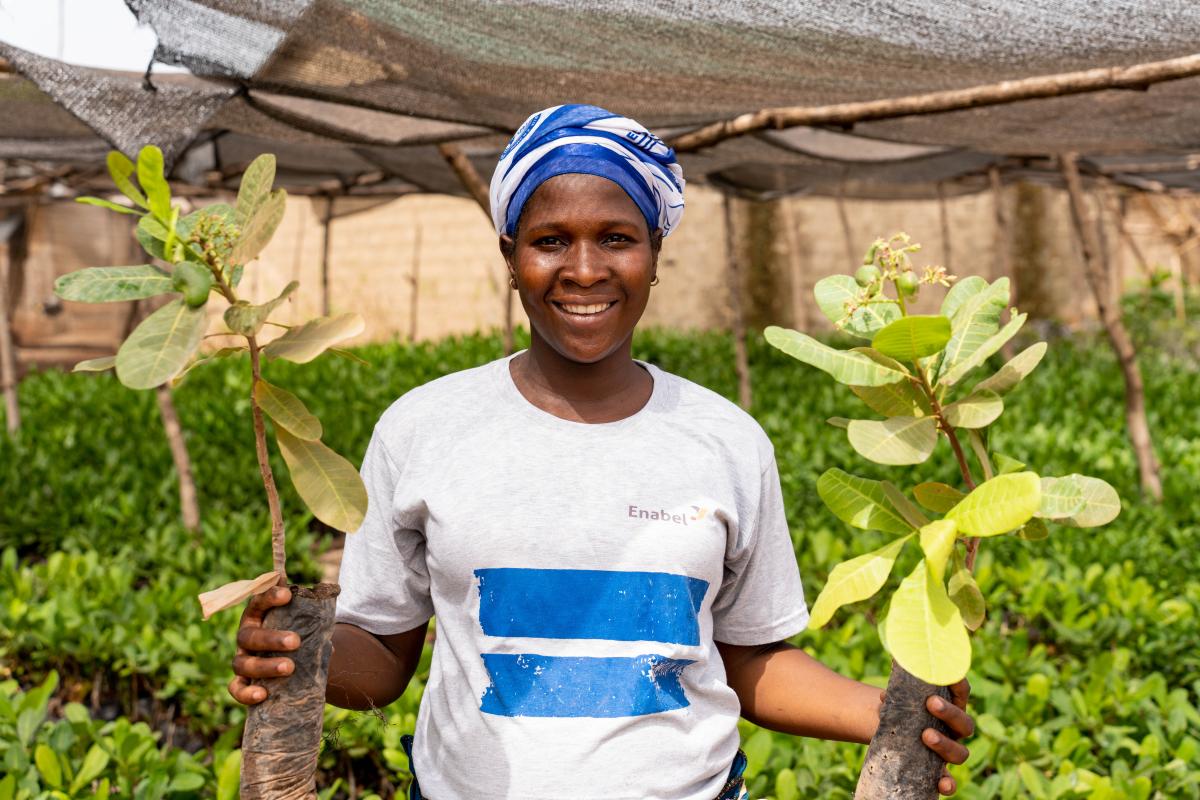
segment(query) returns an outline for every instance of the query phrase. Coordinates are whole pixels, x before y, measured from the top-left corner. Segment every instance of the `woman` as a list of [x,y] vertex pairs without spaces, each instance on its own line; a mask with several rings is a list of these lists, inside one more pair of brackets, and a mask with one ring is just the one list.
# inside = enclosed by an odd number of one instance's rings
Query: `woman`
[[[532,324],[529,350],[435,380],[404,395],[379,419],[362,466],[371,504],[363,527],[346,541],[327,698],[334,705],[359,709],[386,706],[402,693],[416,668],[431,615],[438,618],[438,637],[410,754],[419,785],[411,796],[444,800],[474,798],[674,798],[696,800],[743,797],[737,719],[800,735],[867,743],[878,725],[879,690],[835,674],[784,640],[804,630],[808,615],[784,511],[772,444],[754,419],[718,394],[631,357],[631,336],[655,284],[660,244],[682,215],[684,182],[672,150],[638,124],[592,106],[559,106],[531,116],[505,150],[491,183],[492,212],[511,279]],[[247,679],[290,673],[290,659],[254,657],[254,652],[297,648],[297,635],[261,628],[262,612],[291,598],[280,587],[252,601],[244,615],[230,691],[240,703],[261,703],[267,692]],[[957,687],[955,706],[930,697],[930,710],[960,736],[971,733],[964,685]],[[949,763],[966,760],[962,744],[926,729],[925,742]],[[952,794],[955,782],[944,774],[938,790]]]

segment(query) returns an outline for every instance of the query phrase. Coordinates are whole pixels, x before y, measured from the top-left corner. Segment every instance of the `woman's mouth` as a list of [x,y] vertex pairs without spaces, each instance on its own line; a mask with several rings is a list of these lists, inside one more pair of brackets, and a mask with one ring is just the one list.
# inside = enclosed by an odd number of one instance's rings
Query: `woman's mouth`
[[567,314],[573,317],[592,317],[601,314],[616,304],[616,300],[603,303],[587,304],[567,304],[555,302],[554,305]]

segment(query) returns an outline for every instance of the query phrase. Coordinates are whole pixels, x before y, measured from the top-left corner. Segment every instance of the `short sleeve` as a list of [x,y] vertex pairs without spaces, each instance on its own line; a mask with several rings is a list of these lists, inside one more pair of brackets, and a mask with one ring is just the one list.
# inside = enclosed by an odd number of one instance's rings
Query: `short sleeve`
[[727,552],[724,578],[713,607],[714,639],[723,643],[751,646],[779,641],[804,631],[809,617],[794,549],[787,524],[777,466],[773,457],[760,476],[756,502],[752,494],[743,518],[739,518],[737,534],[731,551]]
[[395,492],[403,471],[393,461],[377,426],[368,445],[360,471],[368,494],[368,508],[361,527],[346,538],[339,576],[341,588],[336,607],[336,621],[350,623],[375,634],[386,635],[412,630],[430,619],[433,613],[424,533],[420,530],[406,526],[394,506]]

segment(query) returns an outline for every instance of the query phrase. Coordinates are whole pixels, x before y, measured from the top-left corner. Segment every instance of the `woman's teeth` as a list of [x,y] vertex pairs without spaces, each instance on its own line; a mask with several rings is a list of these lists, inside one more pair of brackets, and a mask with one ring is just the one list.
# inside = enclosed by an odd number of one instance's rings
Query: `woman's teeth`
[[561,305],[562,308],[569,313],[581,315],[589,315],[599,313],[610,307],[614,303],[610,302],[609,303],[586,305]]

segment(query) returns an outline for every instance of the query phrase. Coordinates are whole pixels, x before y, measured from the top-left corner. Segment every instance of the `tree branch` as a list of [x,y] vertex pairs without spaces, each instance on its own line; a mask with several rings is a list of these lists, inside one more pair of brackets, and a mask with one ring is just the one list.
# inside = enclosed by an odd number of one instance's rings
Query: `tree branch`
[[1007,81],[987,85],[870,101],[845,103],[823,106],[802,106],[769,108],[711,124],[674,138],[669,142],[677,152],[690,152],[715,145],[727,139],[770,128],[780,129],[799,126],[851,125],[860,122],[949,112],[1035,99],[1064,96],[1114,89],[1144,89],[1153,84],[1200,75],[1200,53],[1178,58],[1124,67],[1110,67]]
[[279,573],[279,585],[287,585],[285,541],[284,526],[278,493],[269,461],[263,412],[254,397],[253,390],[261,379],[260,360],[260,349],[254,336],[248,336],[251,359],[252,377],[251,405],[255,436],[257,457],[263,484],[267,495],[269,511],[272,525],[272,553],[274,570]]

